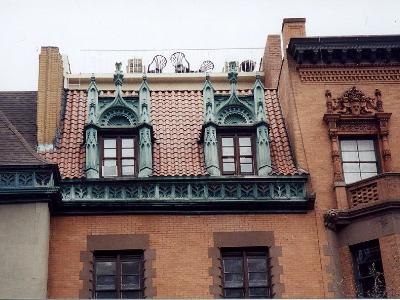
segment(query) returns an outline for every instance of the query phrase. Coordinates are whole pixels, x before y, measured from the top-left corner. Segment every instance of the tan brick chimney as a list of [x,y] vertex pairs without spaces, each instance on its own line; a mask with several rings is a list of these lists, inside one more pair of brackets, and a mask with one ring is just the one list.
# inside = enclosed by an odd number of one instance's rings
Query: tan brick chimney
[[283,21],[282,26],[282,30],[283,48],[285,56],[286,54],[286,49],[288,45],[290,38],[295,37],[305,37],[306,35],[306,31],[305,27],[306,19],[304,18],[284,18]]
[[280,35],[268,35],[263,58],[263,68],[265,76],[264,86],[267,88],[276,88],[278,83],[279,77],[282,61],[281,40]]
[[58,47],[42,47],[39,57],[39,71],[38,88],[37,111],[37,128],[38,150],[44,150],[52,147],[54,141],[60,113],[61,105],[61,101],[63,90],[63,66],[62,57],[59,51]]

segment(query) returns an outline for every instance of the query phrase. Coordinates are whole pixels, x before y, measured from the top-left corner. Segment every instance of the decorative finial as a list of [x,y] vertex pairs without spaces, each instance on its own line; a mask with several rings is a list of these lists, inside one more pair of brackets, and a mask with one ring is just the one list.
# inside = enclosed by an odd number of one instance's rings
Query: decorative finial
[[147,81],[147,76],[144,72],[142,76],[143,81]]
[[123,82],[123,72],[121,70],[122,63],[120,62],[116,62],[115,66],[116,68],[114,75],[114,82],[116,86],[122,86]]
[[116,72],[120,72],[121,70],[122,63],[121,62],[117,62],[115,63],[116,71]]
[[91,78],[91,83],[95,83],[95,74],[93,73],[92,72],[91,76],[90,80]]
[[207,71],[206,76],[206,81],[209,81],[210,79],[210,75]]

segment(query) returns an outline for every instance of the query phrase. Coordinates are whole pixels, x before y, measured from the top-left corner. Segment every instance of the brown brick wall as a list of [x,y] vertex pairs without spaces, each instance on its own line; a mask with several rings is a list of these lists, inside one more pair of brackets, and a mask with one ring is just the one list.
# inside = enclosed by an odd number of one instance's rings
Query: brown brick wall
[[37,111],[37,134],[38,144],[52,144],[54,140],[58,123],[61,106],[61,100],[63,88],[63,71],[62,58],[57,47],[42,47],[39,57],[39,71],[38,88]]
[[[398,96],[400,92],[399,82],[389,78],[383,81],[382,76],[374,76],[374,71],[366,71],[370,76],[344,77],[330,75],[332,79],[318,75],[318,71],[336,70],[333,68],[313,68],[314,77],[307,81],[301,78],[298,66],[285,52],[285,57],[279,83],[279,96],[293,152],[298,166],[311,173],[311,188],[316,194],[316,204],[315,209],[317,216],[317,224],[321,253],[325,253],[323,250],[338,251],[328,234],[322,220],[324,214],[328,209],[337,208],[337,201],[334,189],[333,169],[331,153],[331,144],[329,139],[327,126],[322,118],[326,110],[325,91],[329,89],[332,93],[332,97],[338,97],[354,85],[368,96],[373,97],[375,89],[381,90],[384,109],[385,112],[391,112],[392,116],[389,122],[389,142],[392,155],[392,171],[400,172],[400,156],[396,154],[400,147],[400,115],[398,111]],[[323,278],[326,291],[330,291],[329,286],[335,286],[337,281],[333,273],[341,273],[341,269],[336,266],[332,273]],[[329,256],[321,255],[321,260],[324,268],[334,265]],[[291,35],[289,28],[285,29],[288,24],[283,23],[283,34],[284,46],[287,42],[285,36]],[[347,70],[356,71],[360,74],[366,74],[364,69],[360,68],[347,68]],[[377,75],[380,68],[375,68]]]
[[155,273],[152,284],[156,289],[156,298],[187,298],[192,297],[211,298],[210,287],[214,283],[209,273],[212,263],[208,249],[213,247],[213,232],[252,231],[263,231],[274,232],[275,247],[281,247],[282,252],[278,259],[282,270],[280,281],[283,286],[283,297],[314,297],[321,298],[326,296],[322,287],[322,276],[317,239],[314,213],[296,215],[227,215],[205,216],[95,216],[53,217],[51,221],[51,228],[48,291],[48,298],[77,298],[83,282],[78,278],[84,264],[80,262],[80,253],[87,250],[87,235],[124,234],[148,234],[150,246],[155,252],[155,258],[152,263]]
[[399,298],[400,296],[400,240],[400,235],[396,234],[386,236],[379,238],[381,252],[381,256],[383,265],[386,285],[388,296],[390,298]]
[[339,248],[339,252],[342,270],[342,275],[338,282],[336,282],[337,288],[341,290],[343,297],[348,298],[356,298],[356,287],[354,279],[353,264],[352,255],[348,246],[344,246]]
[[267,88],[277,88],[282,61],[281,40],[280,35],[268,35],[264,54],[263,59],[263,68],[265,76],[264,86]]

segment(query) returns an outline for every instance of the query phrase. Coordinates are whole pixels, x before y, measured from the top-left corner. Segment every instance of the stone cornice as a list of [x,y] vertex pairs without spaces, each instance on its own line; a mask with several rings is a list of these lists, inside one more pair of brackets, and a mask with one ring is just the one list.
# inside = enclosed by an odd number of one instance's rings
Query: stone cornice
[[387,35],[385,36],[358,36],[336,37],[320,37],[298,38],[292,38],[289,43],[287,51],[290,56],[296,61],[298,65],[310,65],[351,64],[358,65],[364,63],[374,64],[376,63],[385,64],[400,63],[400,35]]

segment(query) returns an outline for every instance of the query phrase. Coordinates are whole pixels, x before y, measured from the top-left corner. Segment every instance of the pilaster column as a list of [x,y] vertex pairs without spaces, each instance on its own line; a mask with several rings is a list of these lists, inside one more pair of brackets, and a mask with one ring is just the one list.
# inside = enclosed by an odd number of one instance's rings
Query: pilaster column
[[98,91],[95,80],[95,77],[92,75],[90,84],[88,88],[88,102],[86,124],[85,128],[86,140],[86,167],[85,169],[87,178],[99,178],[99,150],[97,132],[98,105]]

